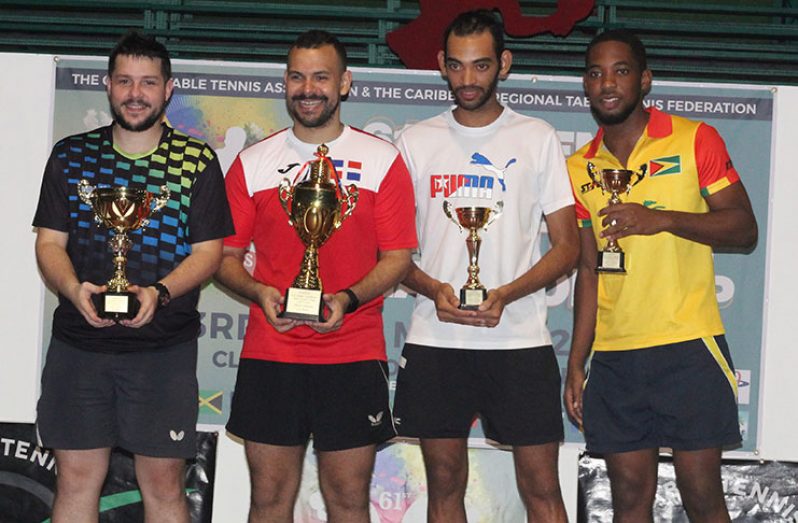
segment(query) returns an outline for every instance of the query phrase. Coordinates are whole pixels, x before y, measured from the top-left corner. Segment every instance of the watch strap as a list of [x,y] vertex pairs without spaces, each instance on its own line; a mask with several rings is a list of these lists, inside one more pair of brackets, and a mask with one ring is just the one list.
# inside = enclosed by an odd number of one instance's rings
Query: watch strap
[[170,293],[168,289],[163,283],[159,282],[155,282],[150,286],[157,290],[158,294],[158,308],[164,307],[170,302],[171,298]]
[[356,294],[351,290],[351,289],[347,288],[340,291],[348,296],[349,300],[349,304],[345,312],[347,314],[355,312],[359,306],[360,302]]

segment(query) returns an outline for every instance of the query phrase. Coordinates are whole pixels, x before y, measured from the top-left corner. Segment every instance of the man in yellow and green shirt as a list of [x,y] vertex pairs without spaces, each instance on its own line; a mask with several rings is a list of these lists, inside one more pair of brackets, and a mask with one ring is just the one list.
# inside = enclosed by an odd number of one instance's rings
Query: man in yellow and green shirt
[[[600,126],[597,136],[567,160],[575,196],[582,251],[576,285],[574,330],[565,389],[565,404],[570,416],[583,427],[588,449],[605,455],[612,492],[615,521],[652,521],[652,509],[657,482],[658,448],[672,447],[679,491],[691,521],[728,521],[720,477],[721,449],[740,443],[736,401],[736,382],[716,299],[712,249],[716,246],[749,248],[756,243],[757,229],[749,199],[718,132],[707,124],[644,108],[643,99],[650,90],[652,77],[646,65],[645,49],[637,37],[621,29],[599,34],[588,47],[583,83],[593,114]],[[608,196],[588,174],[588,162],[598,174],[602,169],[627,169],[643,175],[619,204],[608,206]],[[598,252],[610,240],[617,240],[625,254],[625,272],[596,272]]]

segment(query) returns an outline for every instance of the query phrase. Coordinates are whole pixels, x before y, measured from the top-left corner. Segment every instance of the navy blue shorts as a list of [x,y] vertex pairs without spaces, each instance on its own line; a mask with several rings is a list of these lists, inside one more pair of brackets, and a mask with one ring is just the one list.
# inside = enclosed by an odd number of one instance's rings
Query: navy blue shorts
[[600,453],[613,453],[663,447],[686,451],[737,446],[741,441],[736,400],[737,386],[734,369],[725,339],[722,335],[649,348],[624,351],[599,351],[593,353],[583,396],[584,428],[588,451]]
[[551,346],[506,350],[477,350],[428,347],[406,343],[403,349],[394,405],[394,415],[400,436],[427,438],[467,438],[476,416],[481,417],[486,437],[503,445],[536,445],[563,440],[563,428],[559,366]]
[[242,358],[239,363],[238,375],[227,430],[245,440],[266,444],[285,446],[305,445],[312,434],[315,449],[319,451],[333,451],[351,449],[384,442],[396,435],[389,406],[388,391],[388,372],[386,362],[373,360],[339,364],[294,364]]

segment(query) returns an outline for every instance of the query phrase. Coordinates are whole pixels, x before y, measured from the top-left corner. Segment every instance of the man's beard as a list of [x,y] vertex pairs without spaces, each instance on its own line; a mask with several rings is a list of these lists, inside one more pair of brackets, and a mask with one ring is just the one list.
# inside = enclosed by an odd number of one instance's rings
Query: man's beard
[[[287,110],[292,118],[306,128],[316,128],[321,127],[328,123],[336,111],[340,104],[340,99],[333,104],[329,104],[329,98],[325,96],[307,95],[301,94],[293,96],[286,104]],[[311,119],[304,117],[298,109],[295,109],[295,103],[296,105],[303,100],[321,100],[323,103],[323,108],[320,114],[316,117]]]
[[[117,111],[113,104],[109,100],[109,106],[113,120],[122,128],[128,131],[135,132],[142,132],[148,130],[161,121],[165,112],[167,105],[165,101],[159,108],[138,124],[132,124],[125,119],[121,111]],[[122,105],[135,102],[138,103],[146,103],[140,100],[128,99]],[[151,107],[148,103],[146,107]]]
[[597,122],[602,126],[610,126],[622,123],[628,119],[631,114],[635,112],[642,99],[642,93],[640,93],[636,101],[628,106],[623,108],[619,113],[611,114],[602,113],[591,104],[590,105],[590,111]]
[[[447,79],[449,87],[455,98],[456,105],[465,110],[477,110],[487,104],[491,97],[495,97],[495,95],[499,80],[498,71],[487,90],[477,86],[462,86],[455,89],[452,87],[451,82]],[[482,90],[482,95],[475,100],[466,102],[462,101],[458,95],[458,92],[466,88],[473,88],[476,87]]]

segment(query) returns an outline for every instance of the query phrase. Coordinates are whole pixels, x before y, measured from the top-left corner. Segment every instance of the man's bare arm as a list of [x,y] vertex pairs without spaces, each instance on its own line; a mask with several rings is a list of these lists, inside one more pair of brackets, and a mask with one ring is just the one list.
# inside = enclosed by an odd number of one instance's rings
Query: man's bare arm
[[650,235],[662,232],[668,232],[683,238],[715,247],[728,247],[751,248],[756,244],[758,233],[757,225],[750,201],[742,182],[737,182],[705,198],[710,208],[708,213],[694,213],[648,209],[640,204],[632,203],[620,204],[606,207],[599,212],[603,219],[602,224],[607,228],[602,233],[602,237],[618,239],[632,235]]
[[564,403],[569,416],[582,426],[582,393],[585,376],[585,365],[591,350],[594,338],[597,310],[597,299],[598,277],[596,272],[597,256],[597,248],[595,238],[591,228],[582,228],[579,233],[580,237],[581,251],[575,287],[574,304],[574,318],[571,347],[568,361],[564,392]]
[[577,263],[579,256],[579,239],[573,205],[555,211],[546,216],[546,221],[551,247],[534,266],[518,278],[493,290],[489,291],[488,298],[479,306],[478,319],[485,325],[491,327],[498,325],[505,306],[554,282],[559,277],[569,272]]
[[67,253],[68,233],[51,229],[39,227],[37,233],[35,248],[37,262],[45,282],[57,292],[68,299],[76,308],[91,326],[99,328],[106,327],[114,324],[113,320],[100,318],[91,300],[92,295],[105,291],[105,287],[96,285],[89,282],[80,282]]
[[279,332],[284,332],[298,325],[298,321],[278,317],[284,299],[277,289],[257,281],[247,272],[243,265],[246,249],[224,246],[221,264],[215,275],[215,279],[229,289],[247,300],[258,303],[265,315],[268,322]]
[[[378,262],[361,280],[350,287],[360,303],[365,303],[381,295],[402,281],[411,265],[411,249],[406,249],[380,251]],[[343,322],[344,314],[350,302],[350,298],[346,293],[339,291],[335,293],[328,293],[324,295],[325,302],[330,309],[330,316],[323,322],[308,322],[313,329],[323,333],[337,330]]]
[[[191,254],[181,261],[172,271],[159,281],[168,288],[171,298],[176,298],[199,286],[213,275],[221,263],[223,239],[215,239],[191,244]],[[128,290],[135,293],[140,303],[140,307],[136,317],[129,320],[124,320],[119,323],[128,327],[138,328],[147,324],[151,321],[158,307],[158,292],[154,287],[148,286],[131,285]]]

